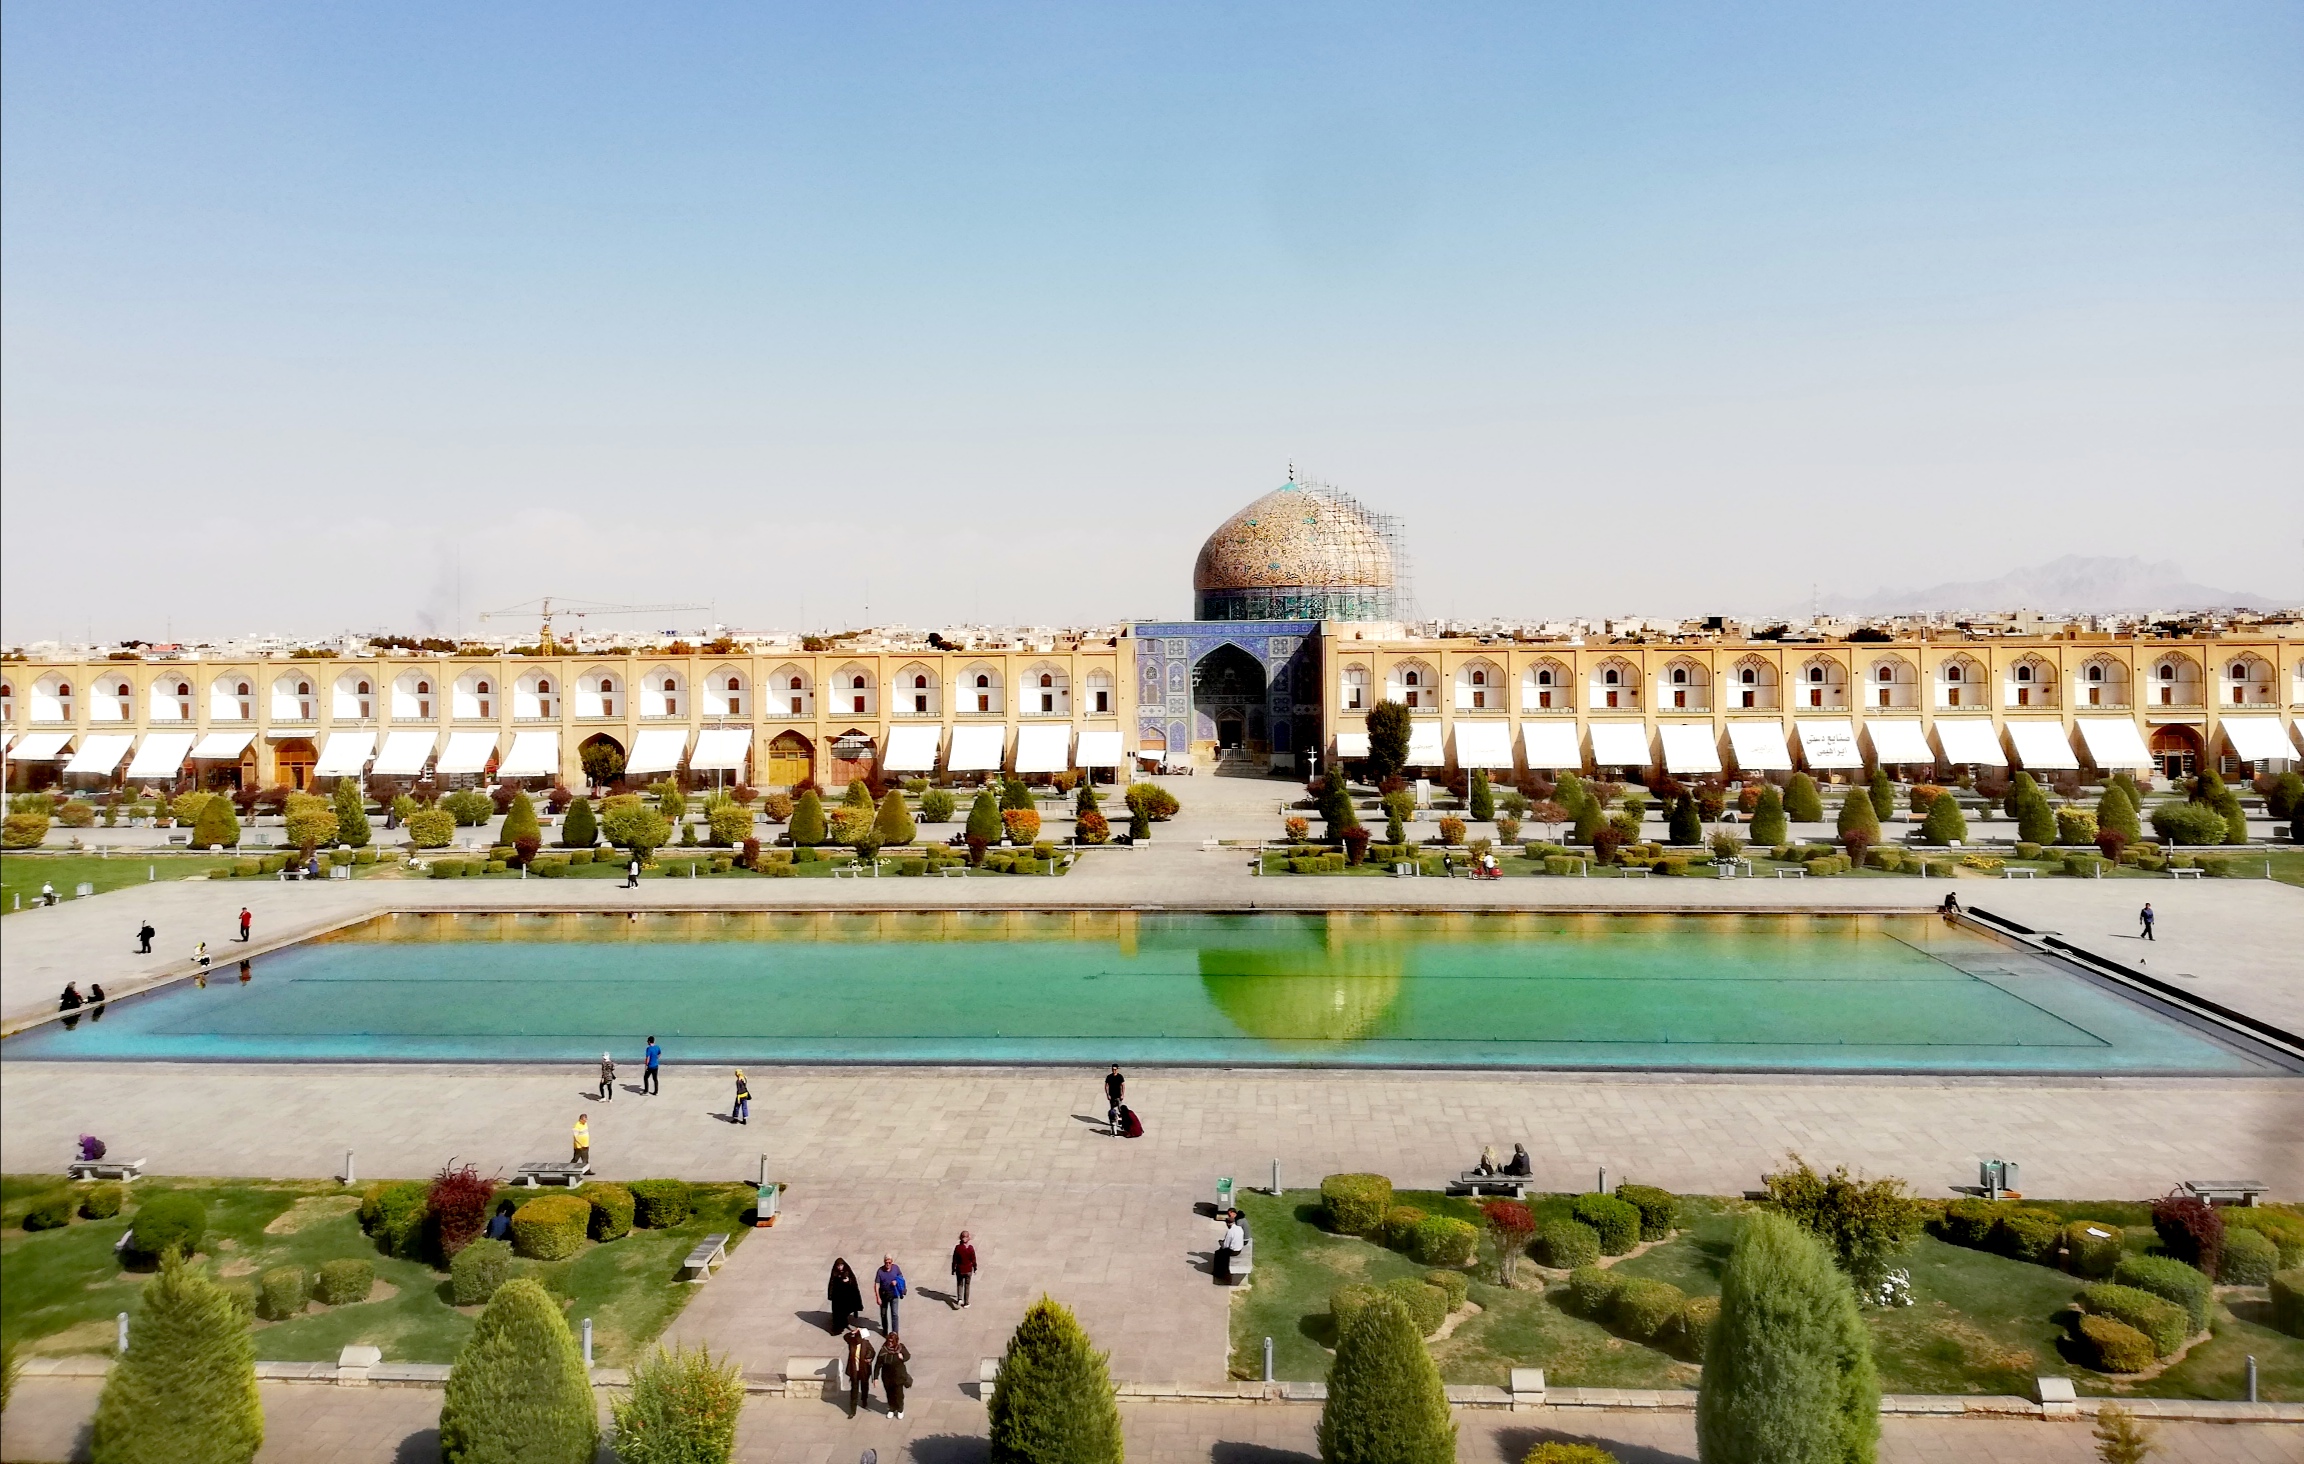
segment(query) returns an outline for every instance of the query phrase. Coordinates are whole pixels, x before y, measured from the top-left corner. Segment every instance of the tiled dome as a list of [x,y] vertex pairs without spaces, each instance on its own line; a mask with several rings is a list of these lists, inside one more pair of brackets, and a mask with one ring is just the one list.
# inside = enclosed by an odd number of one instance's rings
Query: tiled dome
[[1392,554],[1380,533],[1356,508],[1313,486],[1291,483],[1254,501],[1222,524],[1204,543],[1194,567],[1194,590],[1200,593],[1246,590],[1307,589],[1390,590],[1394,583]]

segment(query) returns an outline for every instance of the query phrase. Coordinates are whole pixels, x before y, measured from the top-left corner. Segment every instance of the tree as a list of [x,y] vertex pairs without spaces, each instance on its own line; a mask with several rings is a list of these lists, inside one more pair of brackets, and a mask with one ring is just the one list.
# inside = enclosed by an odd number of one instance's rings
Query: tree
[[1438,1372],[1402,1300],[1382,1294],[1362,1308],[1338,1344],[1317,1436],[1322,1464],[1452,1464],[1456,1457],[1456,1432]]
[[2106,1403],[2099,1408],[2092,1435],[2096,1442],[2100,1464],[2144,1464],[2155,1450],[2152,1431],[2138,1423],[2132,1413],[2116,1404]]
[[980,855],[982,850],[998,843],[1003,833],[1001,813],[997,800],[991,789],[987,787],[980,790],[972,804],[965,826],[965,837],[972,853]]
[[1964,814],[1956,797],[1948,789],[1930,803],[1922,827],[1922,841],[1929,845],[1947,846],[1964,843],[1968,837]]
[[843,799],[843,805],[847,807],[870,810],[876,806],[868,783],[862,778],[851,779],[847,786]]
[[[239,823],[230,798],[218,797],[210,800],[194,825],[191,844],[198,849],[215,846],[232,847],[237,845],[240,835]],[[360,843],[366,843],[368,835],[364,818],[360,827]]]
[[1488,772],[1484,769],[1475,769],[1471,774],[1468,795],[1468,812],[1471,820],[1477,822],[1493,822],[1495,815],[1494,799]]
[[688,800],[675,777],[666,776],[651,786],[649,792],[656,801],[659,810],[668,822],[676,823],[685,817],[688,809]]
[[365,811],[364,798],[357,779],[348,776],[338,778],[332,795],[332,809],[336,819],[337,829],[333,843],[362,848],[369,843],[372,835],[371,826]]
[[2019,841],[2047,845],[2055,843],[2057,830],[2054,812],[2045,795],[2028,772],[2019,771],[2013,779],[2009,797],[2011,808],[2017,820]]
[[1320,812],[1325,822],[1325,838],[1340,841],[1347,830],[1360,825],[1341,769],[1332,765],[1323,776],[1318,800]]
[[1751,837],[1755,843],[1772,846],[1786,843],[1789,837],[1787,820],[1783,799],[1773,785],[1763,785],[1752,816]]
[[567,848],[592,848],[598,841],[598,826],[590,800],[580,796],[571,803],[563,820],[560,843]]
[[1784,1216],[1760,1211],[1742,1221],[1723,1275],[1720,1308],[1706,1347],[1697,1406],[1698,1454],[1705,1464],[1870,1464],[1877,1454],[1879,1381],[1852,1286],[1834,1267],[1822,1244]]
[[599,1443],[595,1404],[579,1346],[557,1302],[535,1280],[520,1277],[498,1287],[454,1362],[446,1387],[439,1428],[442,1464],[592,1464]]
[[1874,800],[1866,790],[1853,787],[1842,801],[1837,822],[1837,831],[1844,842],[1852,835],[1861,835],[1867,844],[1878,843],[1880,834],[1880,824]]
[[1609,826],[1605,810],[1596,798],[1587,793],[1575,807],[1572,839],[1574,843],[1592,845]]
[[1407,841],[1406,823],[1414,813],[1415,795],[1403,788],[1382,795],[1380,802],[1387,817],[1386,839],[1388,844],[1399,845]]
[[612,1403],[615,1453],[626,1464],[724,1464],[732,1457],[737,1419],[747,1395],[734,1362],[714,1359],[707,1349],[681,1346],[669,1350],[659,1347],[632,1372],[629,1396]]
[[1684,791],[1673,803],[1668,818],[1668,841],[1674,845],[1700,845],[1703,840],[1701,821],[1694,798]]
[[1920,1204],[1907,1194],[1903,1180],[1892,1178],[1867,1180],[1852,1176],[1843,1165],[1827,1176],[1819,1174],[1795,1153],[1787,1170],[1763,1177],[1771,1204],[1831,1249],[1837,1266],[1861,1289],[1869,1292],[1881,1283],[1892,1261],[1919,1237],[1924,1217]]
[[517,846],[522,839],[541,842],[540,824],[532,802],[524,790],[515,794],[500,831],[498,842]]
[[1028,1309],[1006,1347],[987,1410],[991,1464],[1119,1464],[1123,1457],[1121,1426],[1105,1354],[1095,1350],[1071,1311],[1044,1295]]
[[142,1289],[142,1310],[131,1330],[129,1348],[109,1373],[97,1407],[90,1447],[94,1464],[248,1464],[263,1442],[264,1424],[254,1367],[255,1355],[250,1318],[240,1302],[177,1252],[164,1255],[159,1272]]
[[306,793],[290,793],[284,809],[284,829],[288,842],[308,857],[320,845],[334,843],[338,831],[336,816],[327,800]]
[[663,815],[647,806],[635,795],[619,795],[609,798],[604,805],[601,828],[609,842],[628,850],[644,863],[670,840],[670,825]]
[[1790,821],[1808,823],[1821,821],[1823,815],[1821,799],[1813,779],[1803,772],[1793,774],[1787,785],[1783,799],[1786,816]]
[[1018,778],[1009,777],[1002,780],[999,795],[999,806],[1002,811],[1034,809],[1034,800],[1030,788]]
[[586,742],[579,749],[580,765],[587,779],[595,786],[605,786],[615,782],[622,777],[627,761],[624,751],[613,741],[602,735]]
[[2098,803],[2097,818],[2099,831],[2119,833],[2125,843],[2136,843],[2141,837],[2138,810],[2119,783],[2115,781],[2107,786]]
[[1886,820],[1895,814],[1895,795],[1893,782],[1885,768],[1875,767],[1870,777],[1870,798],[1878,820]]
[[800,794],[787,829],[793,845],[809,847],[823,844],[827,836],[826,822],[821,798],[813,787]]
[[1379,784],[1399,773],[1406,763],[1410,739],[1411,718],[1406,705],[1387,699],[1376,702],[1368,711],[1365,718],[1370,750],[1365,761],[1365,776],[1369,782]]

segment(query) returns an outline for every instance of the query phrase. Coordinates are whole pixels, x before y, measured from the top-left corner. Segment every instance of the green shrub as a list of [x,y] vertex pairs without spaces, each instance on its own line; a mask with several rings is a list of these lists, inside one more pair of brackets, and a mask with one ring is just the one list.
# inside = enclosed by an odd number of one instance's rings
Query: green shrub
[[2039,843],[2023,840],[2019,840],[2014,847],[2014,852],[2019,859],[2035,860],[2041,857],[2042,847]]
[[372,1292],[374,1273],[372,1263],[362,1259],[339,1259],[325,1262],[318,1269],[312,1292],[314,1298],[324,1305],[333,1306],[364,1302]]
[[1391,1209],[1392,1185],[1386,1176],[1360,1173],[1342,1173],[1325,1176],[1321,1183],[1321,1195],[1330,1228],[1342,1234],[1368,1236],[1376,1233]]
[[1649,1344],[1664,1339],[1681,1314],[1688,1299],[1678,1287],[1661,1281],[1635,1277],[1626,1279],[1607,1303],[1607,1317],[1612,1328],[1631,1340]]
[[99,1464],[249,1464],[264,1440],[264,1419],[256,1380],[253,1334],[243,1305],[174,1252],[142,1290],[141,1306],[126,1352],[110,1370],[98,1403],[88,1444],[89,1456]]
[[1679,1320],[1681,1349],[1686,1356],[1699,1360],[1705,1355],[1711,1334],[1720,1314],[1720,1299],[1716,1296],[1691,1297],[1683,1307]]
[[2068,1267],[2075,1275],[2091,1278],[2109,1277],[2121,1257],[2124,1241],[2123,1233],[2117,1225],[2081,1220],[2065,1226],[2063,1235]]
[[575,1254],[583,1245],[592,1210],[587,1200],[572,1194],[543,1195],[525,1202],[513,1214],[510,1225],[513,1248],[518,1255],[537,1260],[558,1260]]
[[290,1264],[267,1269],[259,1277],[257,1292],[257,1314],[266,1320],[281,1321],[303,1314],[310,1300],[310,1282],[308,1274],[301,1265]]
[[628,1186],[634,1200],[633,1224],[640,1228],[663,1229],[676,1227],[688,1221],[693,1209],[693,1191],[688,1181],[660,1179],[636,1181]]
[[46,813],[11,812],[0,823],[0,846],[9,849],[27,849],[39,847],[48,833],[51,823],[50,817]]
[[1788,837],[1787,820],[1782,796],[1771,784],[1763,787],[1752,817],[1751,835],[1755,844],[1774,845],[1785,842]]
[[2000,1253],[2021,1261],[2052,1265],[2062,1237],[2061,1218],[2052,1212],[2027,1208],[2008,1211],[1998,1217],[1993,1235],[1993,1245]]
[[205,1233],[207,1214],[205,1205],[196,1195],[178,1192],[159,1194],[141,1204],[134,1213],[130,1234],[129,1248],[143,1257],[160,1257],[172,1250],[189,1257],[198,1250]]
[[2108,1316],[2082,1313],[2076,1327],[2082,1350],[2093,1367],[2105,1373],[2122,1374],[2139,1372],[2151,1366],[2159,1355],[2150,1339],[2133,1327]]
[[1596,1319],[1604,1317],[1614,1295],[1626,1279],[1611,1270],[1588,1264],[1573,1271],[1568,1279],[1568,1290],[1571,1303],[1579,1314]]
[[727,1464],[733,1453],[737,1420],[745,1400],[745,1386],[733,1361],[714,1359],[706,1349],[681,1346],[669,1350],[659,1347],[630,1374],[630,1392],[612,1404],[615,1453],[622,1464]]
[[457,1306],[485,1304],[514,1273],[514,1249],[508,1242],[483,1238],[467,1244],[450,1263],[452,1295]]
[[[1455,1464],[1456,1432],[1437,1370],[1405,1305],[1390,1297],[1380,1297],[1361,1310],[1350,1330],[1340,1337],[1317,1435],[1322,1464]],[[1047,1454],[1033,1457],[1053,1460],[1059,1456]]]
[[499,874],[507,872],[509,865],[509,861],[502,859],[490,859],[485,863],[483,872],[489,874]]
[[2218,1279],[2222,1284],[2247,1286],[2266,1285],[2279,1266],[2279,1252],[2276,1243],[2259,1231],[2234,1227],[2227,1230],[2219,1261]]
[[582,1192],[591,1207],[589,1233],[592,1239],[604,1242],[618,1239],[629,1233],[634,1225],[637,1203],[633,1192],[623,1185],[612,1183],[586,1184]]
[[2193,1334],[2205,1330],[2209,1319],[2213,1294],[2210,1279],[2197,1269],[2167,1256],[2126,1256],[2118,1263],[2113,1274],[2114,1283],[2148,1292],[2184,1307]]
[[1618,1456],[1596,1445],[1559,1441],[1548,1441],[1535,1445],[1523,1458],[1520,1464],[1620,1464]]
[[[356,778],[346,777],[338,779],[332,795],[333,810],[336,818],[336,834],[333,842],[357,848],[366,845],[372,837],[372,829],[365,812],[364,802]],[[228,797],[216,800],[229,809],[231,801]],[[530,821],[532,833],[534,820],[531,813]],[[195,842],[200,842],[196,833]]]
[[2222,1212],[2228,1240],[2234,1229],[2258,1230],[2275,1243],[2279,1259],[2277,1270],[2304,1268],[2304,1216],[2290,1210],[2264,1206],[2225,1207]]
[[1721,1310],[1706,1347],[1697,1403],[1698,1451],[1707,1464],[1849,1464],[1874,1458],[1879,1434],[1879,1381],[1853,1288],[1820,1241],[1783,1215],[1759,1211],[1741,1221],[1722,1279]]
[[1624,1254],[1638,1244],[1641,1222],[1640,1211],[1629,1202],[1604,1194],[1586,1193],[1575,1197],[1570,1206],[1574,1218],[1595,1230],[1602,1254],[1611,1256]]
[[1029,1308],[1007,1343],[987,1409],[991,1464],[1039,1464],[1039,1460],[1069,1464],[1121,1464],[1123,1453],[1121,1426],[1105,1353],[1098,1352],[1070,1310],[1043,1296]]
[[1429,1336],[1443,1324],[1449,1312],[1448,1298],[1445,1292],[1425,1282],[1420,1276],[1398,1277],[1379,1288],[1383,1294],[1399,1301],[1408,1311],[1421,1336]]
[[442,1464],[592,1464],[599,1444],[594,1398],[579,1347],[558,1302],[532,1279],[506,1281],[496,1292],[452,1366],[440,1415],[439,1432]]
[[1329,1308],[1336,1335],[1340,1339],[1348,1330],[1363,1308],[1383,1294],[1377,1286],[1361,1283],[1350,1283],[1337,1288],[1331,1293]]
[[1550,1268],[1571,1270],[1590,1266],[1601,1257],[1599,1237],[1591,1226],[1572,1219],[1557,1219],[1543,1225],[1538,1232],[1537,1251],[1539,1259]]
[[1479,1231],[1470,1223],[1450,1216],[1426,1216],[1415,1228],[1412,1254],[1420,1264],[1436,1267],[1450,1267],[1468,1264],[1476,1253]]
[[365,1192],[359,1213],[362,1226],[374,1239],[380,1254],[405,1259],[422,1259],[428,1184],[418,1181],[372,1183]]
[[2119,1284],[2098,1283],[2085,1288],[2078,1301],[2086,1312],[2121,1322],[2148,1338],[2156,1356],[2165,1356],[2181,1348],[2192,1333],[2184,1307],[2147,1291]]
[[2228,828],[2225,814],[2204,803],[2174,802],[2163,804],[2154,810],[2150,820],[2159,839],[2164,843],[2181,846],[2221,845],[2227,840]]
[[1466,1273],[1460,1270],[1433,1270],[1427,1272],[1423,1278],[1426,1283],[1439,1289],[1447,1295],[1448,1311],[1452,1313],[1462,1308],[1468,1299],[1470,1279]]
[[2288,1336],[2304,1338],[2304,1269],[2292,1269],[2276,1273],[2269,1284],[2274,1327]]
[[100,1183],[87,1187],[80,1196],[79,1212],[84,1218],[95,1219],[112,1218],[120,1213],[125,1201],[126,1187],[118,1183]]
[[67,1189],[59,1189],[35,1199],[24,1215],[21,1227],[28,1232],[49,1230],[68,1227],[75,1207],[74,1195]]
[[1410,1206],[1393,1206],[1387,1211],[1381,1230],[1381,1241],[1391,1249],[1406,1251],[1413,1245],[1416,1227],[1426,1218],[1426,1211]]
[[1987,1246],[2005,1205],[1971,1197],[1952,1201],[1945,1208],[1937,1227],[1940,1237],[1952,1244],[1981,1249]]
[[1633,1184],[1620,1184],[1615,1193],[1616,1198],[1634,1206],[1639,1215],[1639,1238],[1642,1242],[1663,1239],[1672,1234],[1678,1223],[1678,1205],[1676,1197],[1669,1192],[1652,1186]]

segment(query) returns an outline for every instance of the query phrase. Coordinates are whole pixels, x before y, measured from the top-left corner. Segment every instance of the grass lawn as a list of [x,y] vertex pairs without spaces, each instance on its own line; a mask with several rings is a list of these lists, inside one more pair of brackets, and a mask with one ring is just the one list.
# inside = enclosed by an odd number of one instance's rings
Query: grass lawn
[[105,857],[80,853],[11,852],[0,856],[0,911],[15,912],[20,895],[23,909],[31,909],[43,883],[51,883],[67,902],[80,882],[92,882],[99,894],[147,882],[149,869],[159,881],[207,877],[209,870],[234,863],[233,856],[128,853]]
[[[376,1345],[390,1361],[452,1362],[480,1309],[453,1307],[445,1274],[425,1263],[381,1256],[358,1226],[356,1194],[326,1181],[226,1181],[147,1179],[131,1186],[129,1211],[111,1220],[75,1220],[61,1231],[24,1232],[20,1219],[35,1197],[60,1187],[50,1176],[0,1177],[0,1286],[7,1298],[0,1334],[32,1355],[109,1351],[117,1312],[128,1311],[132,1328],[146,1274],[124,1269],[111,1249],[128,1226],[136,1203],[169,1189],[197,1193],[208,1206],[210,1227],[200,1255],[224,1279],[251,1280],[270,1267],[356,1257],[373,1263],[378,1283],[370,1301],[331,1308],[315,1304],[299,1319],[256,1322],[258,1357],[275,1361],[329,1361],[347,1344]],[[678,1280],[680,1261],[705,1233],[728,1232],[731,1249],[751,1232],[739,1222],[754,1202],[750,1186],[697,1186],[697,1211],[686,1225],[668,1230],[637,1230],[612,1243],[592,1243],[564,1262],[524,1264],[563,1302],[572,1324],[594,1319],[596,1359],[605,1366],[634,1360],[666,1327],[693,1291]]]
[[[2037,1375],[2070,1375],[2083,1393],[2227,1399],[2244,1396],[2246,1356],[2258,1360],[2260,1397],[2276,1401],[2304,1400],[2304,1341],[2272,1331],[2264,1289],[2223,1291],[2209,1339],[2159,1377],[2133,1384],[2095,1373],[2064,1353],[2064,1314],[2083,1283],[2065,1272],[1923,1237],[1900,1262],[1911,1272],[1916,1302],[1909,1308],[1865,1309],[1885,1392],[2028,1396]],[[1256,1271],[1232,1310],[1233,1376],[1260,1377],[1263,1338],[1273,1337],[1277,1377],[1305,1381],[1325,1378],[1334,1342],[1327,1297],[1342,1284],[1420,1274],[1425,1269],[1383,1246],[1321,1230],[1318,1191],[1293,1191],[1279,1197],[1252,1193],[1239,1198],[1256,1240]],[[1523,1261],[1518,1290],[1497,1286],[1493,1249],[1484,1238],[1469,1297],[1482,1310],[1430,1347],[1445,1382],[1502,1385],[1512,1367],[1543,1367],[1552,1386],[1693,1387],[1700,1371],[1692,1359],[1629,1341],[1567,1309],[1564,1287],[1532,1289],[1544,1272]],[[1625,1273],[1671,1283],[1691,1296],[1716,1295],[1742,1201],[1683,1196],[1681,1229],[1671,1240],[1616,1263]],[[2120,1224],[2133,1252],[2156,1246],[2145,1205],[2066,1202],[2044,1205],[2066,1216]],[[1426,1192],[1401,1192],[1395,1202],[1478,1222],[1474,1202]],[[1540,1225],[1569,1204],[1566,1196],[1531,1196]]]

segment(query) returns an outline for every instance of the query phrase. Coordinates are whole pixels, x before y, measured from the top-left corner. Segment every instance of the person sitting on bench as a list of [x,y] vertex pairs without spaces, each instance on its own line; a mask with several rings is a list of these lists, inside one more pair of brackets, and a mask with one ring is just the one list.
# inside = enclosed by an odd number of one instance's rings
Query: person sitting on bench
[[107,1146],[96,1135],[84,1134],[78,1138],[79,1158],[82,1163],[93,1163],[103,1159],[107,1151]]
[[1532,1160],[1524,1145],[1515,1143],[1514,1154],[1501,1172],[1506,1175],[1517,1177],[1527,1177],[1532,1175]]
[[1471,1173],[1484,1176],[1497,1174],[1499,1167],[1499,1162],[1493,1145],[1487,1145],[1482,1148],[1479,1160]]

